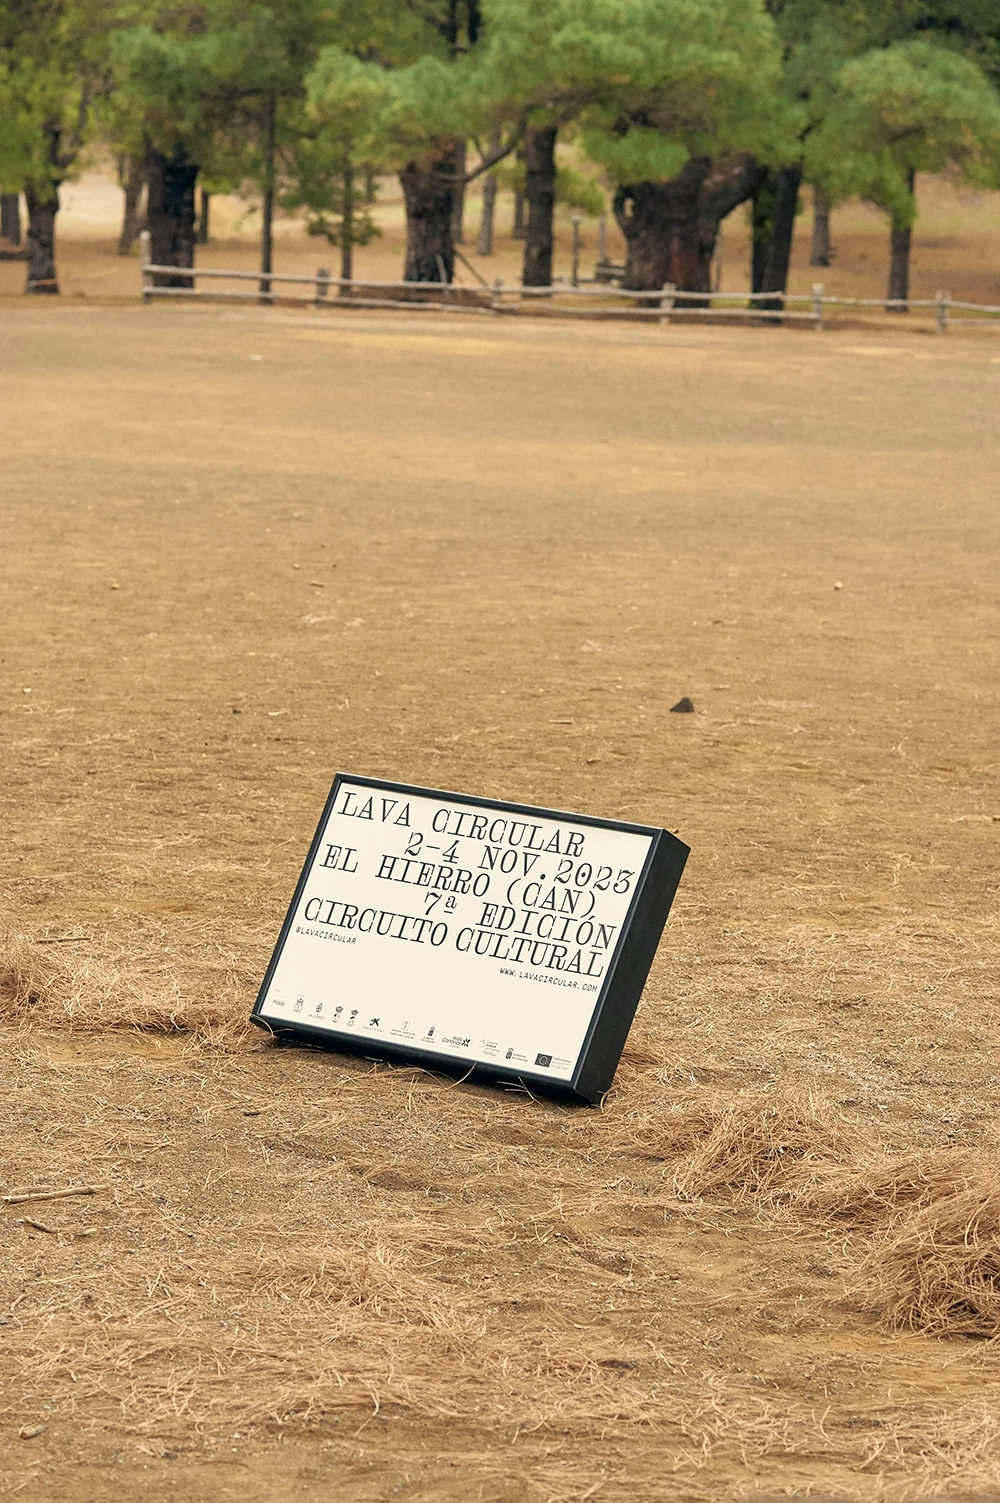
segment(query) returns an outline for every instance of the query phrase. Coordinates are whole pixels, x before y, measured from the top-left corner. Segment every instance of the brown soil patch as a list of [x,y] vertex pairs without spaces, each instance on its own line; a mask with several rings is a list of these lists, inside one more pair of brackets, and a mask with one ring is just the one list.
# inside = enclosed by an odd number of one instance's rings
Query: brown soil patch
[[[0,1206],[0,1491],[27,1500],[183,1499],[699,1500],[796,1493],[854,1498],[996,1497],[1000,1475],[997,1262],[996,1155],[997,543],[993,439],[999,352],[990,337],[475,324],[222,310],[7,307],[3,333],[3,915],[9,938],[0,960],[0,1193],[88,1184],[97,1195]],[[332,774],[339,769],[669,825],[693,852],[616,1086],[603,1111],[573,1109],[329,1054],[271,1047],[244,1022]]]

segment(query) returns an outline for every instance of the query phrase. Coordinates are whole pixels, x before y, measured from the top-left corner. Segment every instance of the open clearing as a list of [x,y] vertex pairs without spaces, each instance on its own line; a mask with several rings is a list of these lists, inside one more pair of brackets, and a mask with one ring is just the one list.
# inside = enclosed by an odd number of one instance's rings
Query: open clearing
[[[989,335],[572,326],[178,308],[11,307],[2,312],[2,693],[5,963],[0,979],[0,1191],[103,1185],[94,1195],[0,1206],[0,1491],[23,1500],[531,1500],[709,1500],[792,1492],[855,1498],[996,1497],[1000,1488],[1000,1371],[996,1244],[998,697],[996,434],[1000,347]],[[332,776],[337,769],[669,826],[693,850],[614,1090],[602,1111],[575,1109],[330,1054],[276,1047],[242,1027]],[[688,693],[695,715],[668,713]]]

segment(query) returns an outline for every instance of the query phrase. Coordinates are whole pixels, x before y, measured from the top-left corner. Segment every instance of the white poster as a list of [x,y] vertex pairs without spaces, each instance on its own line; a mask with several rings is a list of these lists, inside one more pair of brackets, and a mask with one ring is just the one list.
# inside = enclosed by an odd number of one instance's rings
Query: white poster
[[344,777],[340,783],[297,898],[285,940],[256,1012],[261,1018],[365,1039],[569,1082],[573,1074],[651,846],[653,834],[443,795],[399,790]]

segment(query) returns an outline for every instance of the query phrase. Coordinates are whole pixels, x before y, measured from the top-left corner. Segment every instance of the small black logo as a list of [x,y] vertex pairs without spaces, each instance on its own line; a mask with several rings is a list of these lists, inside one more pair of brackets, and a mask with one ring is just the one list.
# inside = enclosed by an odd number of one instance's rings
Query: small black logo
[[551,1066],[552,1060],[552,1056],[540,1053],[536,1055],[535,1064],[538,1066],[547,1067]]
[[506,1059],[510,1060],[513,1056],[514,1050],[511,1048],[506,1051],[506,1056],[505,1054]]
[[380,1027],[380,1019],[377,1017],[373,1017],[370,1022],[369,1027]]

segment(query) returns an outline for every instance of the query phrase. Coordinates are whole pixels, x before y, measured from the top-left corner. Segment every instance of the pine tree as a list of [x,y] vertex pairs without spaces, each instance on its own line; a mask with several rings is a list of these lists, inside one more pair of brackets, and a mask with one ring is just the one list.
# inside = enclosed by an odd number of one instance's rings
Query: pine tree
[[326,47],[309,77],[302,133],[294,149],[293,182],[281,200],[287,208],[308,208],[308,233],[324,236],[341,250],[340,277],[348,282],[353,274],[353,246],[365,244],[379,233],[370,212],[371,198],[364,191],[365,182],[393,165],[392,118],[398,91],[394,75],[376,64],[362,61],[336,47]]
[[406,204],[407,240],[404,280],[420,282],[452,281],[457,198],[462,185],[485,168],[482,162],[470,172],[464,166],[464,144],[484,117],[468,88],[471,60],[480,38],[483,20],[479,0],[359,0],[343,0],[336,14],[337,47],[362,59],[375,60],[393,76],[394,93],[387,128],[391,159],[396,164]]
[[[268,273],[272,270],[272,223],[276,195],[302,129],[306,76],[334,32],[330,7],[321,0],[273,0],[248,6],[239,0],[212,0],[178,5],[165,2],[148,7],[142,23],[125,29],[116,36],[115,60],[120,92],[115,104],[117,133],[124,146],[147,145],[149,165],[149,222],[154,263],[184,267],[193,265],[195,241],[195,184],[200,170],[215,181],[255,183],[262,198],[261,295],[269,295]],[[184,277],[167,277],[168,284],[188,285]]]
[[[850,165],[856,143],[865,155],[864,128],[858,113],[846,106],[847,80],[857,77],[870,123],[881,107],[876,96],[885,88],[884,105],[891,115],[901,73],[893,50],[902,44],[939,42],[938,55],[964,55],[1000,77],[1000,0],[767,0],[783,45],[782,90],[785,99],[799,114],[796,144],[762,176],[754,197],[753,290],[785,290],[799,184],[804,174],[813,181],[821,230],[813,259],[828,259],[828,227],[830,206],[865,180],[865,167],[858,176]],[[909,233],[913,210],[912,173],[920,169],[906,167],[890,189],[900,211],[894,228],[892,286],[898,290],[907,280]],[[929,82],[926,65],[911,75],[907,86],[921,95]],[[984,96],[968,101],[975,119]],[[826,244],[821,229],[826,222]]]
[[712,0],[671,17],[672,6],[661,6],[656,81],[646,94],[627,100],[616,117],[585,121],[584,140],[590,156],[602,163],[617,186],[613,207],[628,247],[625,285],[649,291],[670,282],[682,290],[708,291],[711,260],[720,220],[751,193],[760,174],[759,159],[780,160],[794,136],[798,118],[796,106],[782,98],[779,88],[780,56],[772,22],[755,0]]
[[835,94],[822,126],[808,143],[810,169],[835,200],[854,195],[869,199],[885,210],[891,221],[891,258],[887,298],[905,302],[909,293],[909,258],[912,226],[916,217],[915,180],[917,172],[937,173],[950,166],[968,181],[993,185],[1000,172],[1000,97],[974,62],[930,40],[919,38],[871,51],[841,69]]
[[55,231],[60,185],[78,171],[80,156],[93,131],[96,102],[109,86],[109,38],[117,14],[112,0],[0,0],[0,178],[6,190],[23,189],[28,213],[26,292],[55,295],[59,291],[55,257]]
[[[768,0],[768,10],[774,20],[783,51],[779,90],[794,128],[782,154],[767,158],[752,193],[752,227],[751,290],[782,293],[786,290],[801,183],[805,174],[805,145],[822,123],[834,97],[839,72],[846,62],[874,47],[885,46],[910,19],[912,0]],[[779,311],[783,302],[778,298],[757,303],[761,309]]]
[[524,282],[544,285],[551,277],[551,219],[556,177],[555,149],[559,131],[574,133],[618,188],[615,208],[629,245],[629,285],[658,286],[668,279],[688,285],[695,273],[684,261],[697,258],[699,190],[710,169],[712,150],[739,152],[769,139],[768,108],[779,59],[772,27],[758,0],[634,0],[625,7],[616,0],[494,0],[488,10],[481,69],[483,95],[497,112],[526,117],[526,188],[529,208]]
[[[344,143],[339,94],[349,78],[362,78],[345,67],[345,54],[380,70],[384,77],[381,112],[371,96],[365,152],[376,152],[382,169],[398,171],[406,205],[407,241],[404,280],[423,283],[452,281],[454,266],[454,239],[461,193],[467,183],[510,153],[522,136],[523,122],[515,119],[509,129],[499,130],[504,111],[484,88],[484,76],[475,56],[483,20],[476,0],[429,0],[419,7],[390,0],[345,0],[336,14],[337,43],[322,55],[309,82],[310,111],[315,127],[315,147],[303,203],[319,188],[317,212],[324,208],[316,168],[324,156],[328,167]],[[477,162],[466,164],[466,142],[493,138],[493,145],[479,149]],[[336,191],[332,177],[326,191]]]

